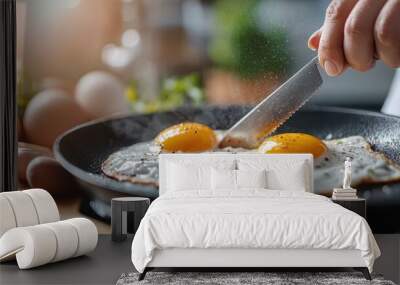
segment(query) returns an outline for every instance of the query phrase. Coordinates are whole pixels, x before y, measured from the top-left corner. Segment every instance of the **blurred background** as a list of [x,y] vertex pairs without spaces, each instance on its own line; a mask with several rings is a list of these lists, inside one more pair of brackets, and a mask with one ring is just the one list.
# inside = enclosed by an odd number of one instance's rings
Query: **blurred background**
[[[91,120],[124,113],[146,113],[173,109],[183,105],[222,104],[254,104],[266,96],[315,55],[307,46],[307,39],[322,23],[328,0],[282,0],[278,1],[260,0],[24,0],[17,0],[17,42],[19,133],[19,180],[22,187],[42,187],[61,197],[73,195],[73,180],[54,159],[51,149],[56,137],[72,127]],[[339,78],[327,78],[322,88],[312,101],[318,104],[353,107],[363,109],[380,110],[395,72],[378,63],[374,69],[366,73],[347,72]]]

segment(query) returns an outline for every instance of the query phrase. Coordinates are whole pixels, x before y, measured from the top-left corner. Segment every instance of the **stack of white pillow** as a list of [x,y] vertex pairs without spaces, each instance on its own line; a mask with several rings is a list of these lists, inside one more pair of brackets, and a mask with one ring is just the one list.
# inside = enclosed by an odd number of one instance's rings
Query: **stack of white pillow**
[[176,191],[183,191],[195,189],[216,191],[221,190],[229,190],[233,191],[237,190],[251,188],[267,188],[267,173],[266,169],[256,170],[241,170],[235,169],[235,161],[229,162],[225,165],[222,163],[210,166],[205,165],[199,166],[187,164],[180,164],[172,162],[168,164],[168,170],[167,187]]
[[23,191],[5,192],[0,193],[0,262],[16,259],[20,269],[26,269],[86,254],[91,251],[97,246],[98,234],[96,226],[90,220],[83,218],[77,218],[61,221],[56,203],[49,193],[42,189],[32,189]]
[[186,160],[179,156],[171,161],[167,161],[165,166],[166,172],[165,187],[167,192],[188,191],[196,190],[199,194],[234,193],[241,190],[258,189],[298,191],[311,191],[312,188],[310,179],[312,171],[309,167],[312,163],[312,157],[307,157],[311,162],[305,163],[306,155],[299,156],[294,155],[280,156],[259,157],[255,155],[251,156],[246,156],[242,155],[236,159],[214,158],[210,157],[208,161],[202,158],[196,160],[196,156],[192,154],[192,160],[189,158]]

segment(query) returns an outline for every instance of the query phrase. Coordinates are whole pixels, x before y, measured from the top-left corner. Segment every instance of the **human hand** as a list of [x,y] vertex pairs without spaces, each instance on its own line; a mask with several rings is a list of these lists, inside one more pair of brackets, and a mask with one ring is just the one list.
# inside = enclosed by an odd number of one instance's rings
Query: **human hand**
[[318,50],[319,60],[321,65],[330,76],[336,76],[340,74],[348,67],[352,68],[359,71],[367,71],[373,67],[376,59],[380,59],[388,66],[393,68],[400,67],[400,0],[333,0],[327,8],[326,13],[325,20],[322,27],[311,35],[308,42],[309,49]]

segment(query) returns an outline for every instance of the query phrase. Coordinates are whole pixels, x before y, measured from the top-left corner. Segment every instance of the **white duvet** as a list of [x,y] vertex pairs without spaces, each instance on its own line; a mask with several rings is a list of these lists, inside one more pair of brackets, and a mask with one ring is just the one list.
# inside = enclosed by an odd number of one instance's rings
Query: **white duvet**
[[132,261],[136,269],[141,273],[152,258],[155,249],[176,248],[245,248],[336,249],[359,249],[367,267],[372,271],[374,260],[381,254],[367,222],[360,216],[332,202],[328,198],[318,195],[304,192],[260,190],[253,189],[248,191],[239,191],[217,197],[209,196],[199,196],[197,191],[188,191],[177,193],[165,194],[154,201],[141,222],[132,244]]

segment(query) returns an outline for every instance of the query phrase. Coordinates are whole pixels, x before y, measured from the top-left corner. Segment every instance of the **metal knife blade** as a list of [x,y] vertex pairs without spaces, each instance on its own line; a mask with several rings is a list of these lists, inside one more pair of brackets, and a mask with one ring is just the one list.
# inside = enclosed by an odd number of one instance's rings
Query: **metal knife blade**
[[322,84],[323,80],[319,71],[318,57],[315,57],[266,98],[262,101],[234,125],[224,134],[219,144],[220,147],[232,146],[237,147],[253,148],[258,146],[266,136],[273,132],[304,104]]

